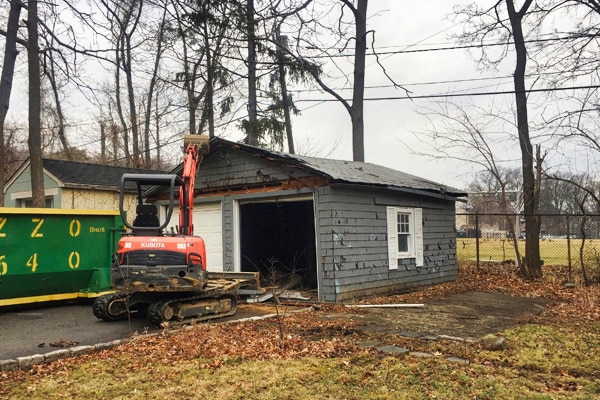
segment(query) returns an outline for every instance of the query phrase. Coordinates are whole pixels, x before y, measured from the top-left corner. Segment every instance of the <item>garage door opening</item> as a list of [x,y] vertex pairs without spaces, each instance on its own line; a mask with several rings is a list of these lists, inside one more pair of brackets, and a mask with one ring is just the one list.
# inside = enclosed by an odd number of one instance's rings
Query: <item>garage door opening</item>
[[293,281],[303,288],[312,290],[317,288],[317,275],[314,214],[312,201],[282,201],[244,204],[240,206],[241,238],[241,272],[260,272],[261,279],[265,285],[280,284],[285,284]]

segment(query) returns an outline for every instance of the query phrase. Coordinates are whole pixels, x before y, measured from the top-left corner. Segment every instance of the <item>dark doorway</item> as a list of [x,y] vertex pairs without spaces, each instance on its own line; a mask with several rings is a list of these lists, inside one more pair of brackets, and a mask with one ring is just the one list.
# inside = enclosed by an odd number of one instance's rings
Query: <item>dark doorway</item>
[[297,281],[303,288],[316,289],[317,285],[315,233],[313,201],[284,201],[282,202],[268,202],[245,204],[240,206],[241,221],[241,268],[243,272],[260,272],[262,280],[267,284],[293,279]]

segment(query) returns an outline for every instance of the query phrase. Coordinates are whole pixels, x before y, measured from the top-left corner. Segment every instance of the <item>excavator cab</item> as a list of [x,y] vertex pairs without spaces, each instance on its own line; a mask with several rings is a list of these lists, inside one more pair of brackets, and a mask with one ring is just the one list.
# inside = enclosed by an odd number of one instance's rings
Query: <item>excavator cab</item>
[[[176,201],[182,202],[175,197],[178,195],[188,196],[188,194],[181,177],[173,174],[135,174],[127,173],[122,176],[120,184],[119,209],[122,218],[131,235],[136,236],[162,236],[165,228],[171,219]],[[157,205],[144,203],[143,194],[148,190],[155,187],[162,188],[168,193],[168,202],[165,220],[160,224]],[[137,201],[135,217],[131,223],[128,220],[125,208],[125,194],[130,192],[135,189]],[[180,212],[187,212],[185,209]]]

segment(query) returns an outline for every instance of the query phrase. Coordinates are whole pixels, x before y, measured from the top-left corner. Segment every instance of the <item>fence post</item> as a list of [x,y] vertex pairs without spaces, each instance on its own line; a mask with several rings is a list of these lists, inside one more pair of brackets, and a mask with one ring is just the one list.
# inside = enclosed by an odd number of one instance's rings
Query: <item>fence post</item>
[[476,261],[477,269],[479,272],[480,268],[480,243],[479,238],[480,240],[479,219],[479,215],[478,211],[476,211],[475,216],[475,226],[476,246]]
[[572,262],[571,258],[570,237],[570,215],[568,212],[566,215],[566,226],[567,246],[568,268],[568,278],[569,282],[572,282]]

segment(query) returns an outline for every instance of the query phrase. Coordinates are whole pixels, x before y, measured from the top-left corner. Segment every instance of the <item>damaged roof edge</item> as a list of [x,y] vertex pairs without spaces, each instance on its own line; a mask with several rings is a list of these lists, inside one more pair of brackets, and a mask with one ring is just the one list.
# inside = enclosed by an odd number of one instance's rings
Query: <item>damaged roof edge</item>
[[276,162],[281,162],[288,166],[299,168],[329,178],[334,183],[340,183],[359,184],[382,187],[417,194],[455,200],[459,197],[467,196],[467,192],[386,167],[370,163],[340,160],[335,160],[297,155],[264,149],[241,143],[235,143],[216,137],[210,140],[217,147],[224,145]]
[[[234,142],[218,137],[212,137],[210,141],[210,151],[209,156],[222,147],[226,147],[290,167],[298,168],[322,177],[328,178],[333,184],[343,184],[364,185],[448,200],[459,201],[458,198],[467,196],[467,192],[386,167],[370,163],[341,160],[335,160],[290,154],[261,148],[242,143]],[[169,173],[180,174],[183,166],[179,164]],[[148,196],[154,193],[157,188],[149,188],[143,195]]]

